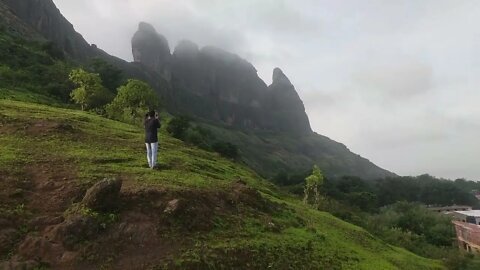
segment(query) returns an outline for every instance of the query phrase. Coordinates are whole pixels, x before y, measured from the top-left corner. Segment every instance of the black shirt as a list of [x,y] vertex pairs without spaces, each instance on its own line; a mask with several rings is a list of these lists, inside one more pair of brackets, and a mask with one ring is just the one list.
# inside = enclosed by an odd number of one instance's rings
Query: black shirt
[[158,127],[159,129],[161,125],[160,124],[159,119],[153,118],[149,118],[151,119],[146,119],[144,123],[145,131],[145,143],[154,143],[158,142]]

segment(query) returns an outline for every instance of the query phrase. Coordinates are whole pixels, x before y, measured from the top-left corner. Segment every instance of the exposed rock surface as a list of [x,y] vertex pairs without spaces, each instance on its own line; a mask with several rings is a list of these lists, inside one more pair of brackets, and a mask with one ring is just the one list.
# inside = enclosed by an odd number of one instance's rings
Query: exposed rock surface
[[297,130],[310,133],[311,129],[307,114],[306,114],[304,105],[297,92],[291,82],[279,68],[275,68],[273,72],[272,84],[269,87],[268,110],[272,114],[273,127],[277,127],[282,131],[287,132],[290,130]]
[[169,45],[167,39],[163,36],[157,33],[157,32],[153,26],[144,22],[139,23],[138,31],[134,35],[132,39],[132,51],[134,62],[141,63],[150,68],[161,73],[163,73],[166,68],[167,70],[171,57]]
[[87,191],[82,201],[82,204],[91,209],[97,211],[106,211],[114,209],[118,207],[119,195],[120,190],[122,185],[122,181],[118,179],[105,179],[95,184],[89,189]]
[[52,0],[1,0],[9,6],[14,14],[24,22],[30,25],[44,37],[48,40],[52,41],[69,54],[76,58],[85,59],[93,54],[91,47],[80,34],[75,31],[73,25],[67,20],[63,16],[56,7]]

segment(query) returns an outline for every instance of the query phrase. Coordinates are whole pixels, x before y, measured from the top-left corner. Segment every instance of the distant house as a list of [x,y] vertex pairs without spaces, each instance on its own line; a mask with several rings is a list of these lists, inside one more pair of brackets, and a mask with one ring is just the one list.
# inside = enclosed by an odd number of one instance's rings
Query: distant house
[[470,210],[466,211],[456,211],[449,214],[454,217],[455,220],[472,224],[480,225],[480,210]]
[[480,210],[470,210],[468,211],[456,211],[450,214],[454,217],[453,225],[454,223],[455,227],[457,238],[458,247],[469,252],[476,253],[480,254]]
[[472,210],[472,207],[463,205],[451,205],[453,206],[435,207],[427,207],[427,209],[434,212],[443,213],[451,213],[457,211],[468,211]]

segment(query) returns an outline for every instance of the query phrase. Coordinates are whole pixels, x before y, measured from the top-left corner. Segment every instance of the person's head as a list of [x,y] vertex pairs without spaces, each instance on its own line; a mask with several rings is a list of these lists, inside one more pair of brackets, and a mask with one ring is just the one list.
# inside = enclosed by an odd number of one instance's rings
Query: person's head
[[155,117],[156,113],[154,110],[150,110],[152,111],[149,111],[147,115],[151,118]]

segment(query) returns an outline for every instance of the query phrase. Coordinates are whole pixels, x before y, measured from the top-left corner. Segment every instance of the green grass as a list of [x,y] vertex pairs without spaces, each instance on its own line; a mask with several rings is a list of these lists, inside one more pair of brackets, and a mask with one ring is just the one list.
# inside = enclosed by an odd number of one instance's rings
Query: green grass
[[214,228],[207,232],[172,233],[172,237],[187,237],[189,245],[183,246],[181,255],[165,261],[178,267],[210,269],[229,269],[240,266],[253,269],[444,269],[440,261],[421,258],[403,249],[393,247],[379,240],[360,228],[340,220],[327,213],[314,210],[303,205],[299,199],[283,193],[270,183],[245,166],[223,158],[217,154],[197,149],[171,137],[162,129],[160,136],[159,160],[162,169],[153,171],[147,168],[142,128],[106,119],[90,113],[38,104],[0,99],[0,172],[8,172],[12,175],[21,174],[25,164],[49,161],[56,162],[60,161],[73,167],[73,173],[79,183],[92,183],[108,176],[121,177],[134,186],[153,186],[173,190],[229,191],[228,187],[239,178],[261,193],[264,198],[278,206],[275,211],[267,212],[240,204],[237,215],[231,213],[214,217]]

